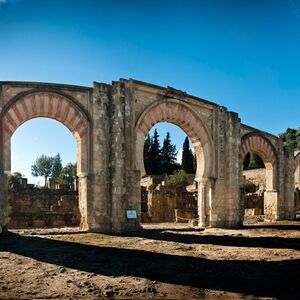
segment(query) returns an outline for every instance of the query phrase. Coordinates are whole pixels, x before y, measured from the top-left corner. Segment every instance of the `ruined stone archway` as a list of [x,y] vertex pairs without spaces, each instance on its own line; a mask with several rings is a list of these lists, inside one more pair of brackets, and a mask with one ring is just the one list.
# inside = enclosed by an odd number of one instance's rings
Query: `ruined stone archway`
[[[1,137],[1,167],[4,171],[5,177],[10,173],[11,167],[11,138],[16,129],[25,122],[31,119],[39,117],[45,117],[57,120],[63,124],[71,131],[75,138],[77,143],[77,174],[79,178],[79,207],[82,215],[81,224],[81,228],[86,228],[87,216],[87,176],[89,172],[89,120],[86,114],[72,98],[61,93],[43,91],[30,91],[16,96],[11,99],[4,108],[1,114],[1,128],[2,132]],[[1,181],[1,187],[7,192],[7,184],[6,177]],[[8,198],[4,196],[2,201],[6,202]],[[4,203],[5,208],[8,203]]]
[[137,137],[136,144],[136,168],[141,171],[141,175],[145,174],[143,155],[144,142],[146,137],[152,126],[160,122],[166,122],[174,124],[180,127],[189,137],[193,144],[197,162],[197,168],[195,176],[195,180],[198,184],[198,203],[199,225],[204,226],[210,224],[210,207],[211,199],[208,199],[212,196],[210,178],[212,177],[214,161],[214,146],[209,132],[198,113],[196,112],[182,101],[168,99],[164,101],[159,101],[154,103],[145,109],[138,119],[136,126]]
[[[120,79],[109,84],[96,82],[90,87],[51,83],[0,81],[0,229],[6,225],[7,204],[7,175],[10,171],[10,138],[14,131],[25,121],[37,117],[49,117],[61,122],[73,133],[77,141],[78,165],[82,220],[82,228],[95,231],[112,232],[135,230],[139,228],[140,191],[140,175],[144,173],[143,156],[143,149],[145,137],[151,127],[157,122],[169,122],[179,126],[188,134],[193,143],[197,158],[196,180],[198,184],[198,209],[201,225],[208,225],[220,227],[232,227],[239,226],[243,219],[241,211],[242,206],[239,193],[241,174],[239,154],[244,155],[246,151],[252,150],[262,157],[270,175],[266,195],[270,200],[270,215],[280,218],[292,217],[294,210],[294,155],[284,147],[280,138],[241,123],[238,114],[227,110],[227,108],[212,102],[170,87],[163,87],[131,79]],[[259,136],[257,141],[253,136]],[[137,215],[129,213],[136,211]]]
[[265,166],[266,172],[266,190],[264,194],[264,214],[267,219],[276,219],[278,214],[278,176],[277,172],[278,164],[278,157],[274,148],[272,144],[263,136],[256,133],[251,133],[243,136],[240,151],[240,158],[241,164],[245,157],[248,152],[253,152],[259,155],[263,161]]

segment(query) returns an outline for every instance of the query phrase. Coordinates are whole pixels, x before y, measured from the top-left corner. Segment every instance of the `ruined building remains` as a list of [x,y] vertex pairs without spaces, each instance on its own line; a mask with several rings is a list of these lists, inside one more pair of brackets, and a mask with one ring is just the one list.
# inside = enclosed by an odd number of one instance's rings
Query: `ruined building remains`
[[168,87],[166,88],[134,80],[121,79],[110,84],[94,82],[93,87],[86,87],[66,85],[25,82],[0,82],[0,231],[7,229],[8,203],[7,177],[11,169],[11,138],[16,129],[27,120],[38,117],[48,117],[63,123],[73,134],[77,142],[77,152],[79,203],[81,218],[81,228],[85,230],[108,232],[118,232],[138,229],[140,225],[141,209],[141,190],[140,185],[141,177],[145,172],[143,162],[143,148],[145,138],[152,126],[159,122],[168,122],[178,125],[187,133],[193,143],[197,160],[196,180],[198,189],[198,213],[200,226],[233,227],[241,225],[244,212],[244,203],[241,190],[242,174],[242,162],[247,152],[255,152],[262,158],[266,168],[266,190],[264,194],[264,212],[267,219],[274,220],[295,218],[294,195],[295,168],[299,165],[299,154],[295,160],[293,150],[284,148],[282,140],[275,136],[242,124],[237,114],[220,105],[189,95],[184,92]]

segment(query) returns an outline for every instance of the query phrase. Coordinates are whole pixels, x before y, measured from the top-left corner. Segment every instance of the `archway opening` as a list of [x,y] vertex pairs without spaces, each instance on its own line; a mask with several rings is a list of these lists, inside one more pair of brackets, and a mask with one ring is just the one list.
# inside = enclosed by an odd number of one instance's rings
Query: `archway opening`
[[[242,144],[240,150],[240,155],[242,167],[244,166],[255,165],[260,164],[262,167],[262,161],[265,168],[265,186],[264,190],[260,189],[259,193],[263,193],[263,208],[261,213],[263,213],[262,218],[265,220],[277,220],[278,216],[278,195],[277,188],[278,184],[277,163],[277,157],[276,153],[272,144],[266,137],[259,135],[253,134],[251,133],[242,138]],[[241,200],[244,205],[244,198]],[[251,165],[250,163],[249,159],[252,159]],[[260,210],[256,210],[257,215]],[[243,197],[246,195],[243,191]]]
[[143,153],[144,167],[145,173],[142,177],[141,182],[141,221],[147,223],[156,223],[169,222],[186,223],[190,220],[197,219],[198,214],[197,201],[197,185],[195,181],[196,167],[197,169],[196,157],[193,144],[185,132],[179,127],[171,123],[164,122],[160,122],[152,127],[145,139]]
[[79,227],[81,218],[78,200],[78,182],[77,173],[76,140],[67,127],[58,121],[48,118],[35,118],[27,121],[18,127],[11,137],[11,172],[8,176],[8,227],[12,229],[40,227]]
[[6,179],[11,172],[11,139],[15,131],[24,123],[32,119],[43,117],[52,119],[58,121],[67,127],[72,134],[76,141],[77,149],[77,160],[78,194],[78,200],[81,216],[80,227],[83,229],[88,229],[87,207],[88,193],[89,152],[89,128],[90,120],[88,115],[81,107],[76,100],[67,95],[55,92],[41,91],[28,91],[12,98],[1,112],[1,151],[0,162],[3,173],[0,184],[3,192],[0,196],[0,202],[3,209],[0,217],[4,231],[8,226],[8,183]]
[[195,218],[181,216],[187,221],[192,224],[202,227],[211,224],[211,212],[212,200],[214,195],[212,178],[215,176],[213,167],[215,154],[212,139],[208,129],[198,113],[186,104],[177,100],[168,99],[164,101],[156,102],[149,106],[140,116],[136,124],[137,135],[136,146],[136,169],[140,171],[141,180],[146,173],[143,154],[145,141],[152,127],[158,123],[163,122],[174,124],[181,128],[189,138],[194,148],[194,152],[196,163],[195,178],[194,176],[195,185],[194,185],[198,216]]
[[260,216],[264,215],[264,194],[266,190],[266,169],[263,161],[261,157],[257,153],[253,152],[248,152],[245,157],[243,163],[243,181],[244,203],[244,220],[246,223],[252,221]]

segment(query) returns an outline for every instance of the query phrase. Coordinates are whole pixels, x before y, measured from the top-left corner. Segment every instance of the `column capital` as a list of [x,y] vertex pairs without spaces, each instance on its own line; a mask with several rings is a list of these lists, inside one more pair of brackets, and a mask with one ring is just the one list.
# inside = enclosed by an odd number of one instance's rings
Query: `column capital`
[[81,173],[77,173],[77,177],[82,178],[84,178],[88,176],[88,173],[84,172],[79,172]]
[[199,186],[201,187],[205,187],[209,181],[209,179],[207,178],[202,178],[198,180]]

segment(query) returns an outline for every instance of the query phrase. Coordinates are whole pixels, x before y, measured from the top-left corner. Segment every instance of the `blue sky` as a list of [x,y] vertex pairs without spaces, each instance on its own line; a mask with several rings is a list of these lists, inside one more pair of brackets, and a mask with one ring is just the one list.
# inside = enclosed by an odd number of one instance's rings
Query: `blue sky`
[[[300,124],[298,110],[300,95],[300,1],[294,0],[225,0],[221,1],[215,0],[178,1],[174,0],[117,1],[35,0],[0,0],[0,80],[38,81],[64,83],[91,86],[93,81],[108,82],[122,78],[132,78],[164,86],[168,85],[225,106],[230,110],[238,112],[242,122],[275,134],[282,132],[288,127],[298,128]],[[49,124],[37,126],[29,126],[30,121],[17,131],[13,140],[13,163],[15,156],[22,157],[26,147],[20,141],[28,139],[28,134],[39,137],[41,147],[54,129]],[[74,143],[69,144],[59,129],[55,135],[59,146],[55,152],[67,153],[66,147],[72,148]],[[64,153],[63,158],[66,163],[74,159],[74,155]],[[30,146],[25,155],[29,159],[31,151]],[[48,147],[44,150],[39,147],[41,154],[47,152]],[[175,135],[175,143],[181,146]],[[18,164],[13,164],[14,168],[18,168]],[[50,133],[44,134],[49,129]]]

